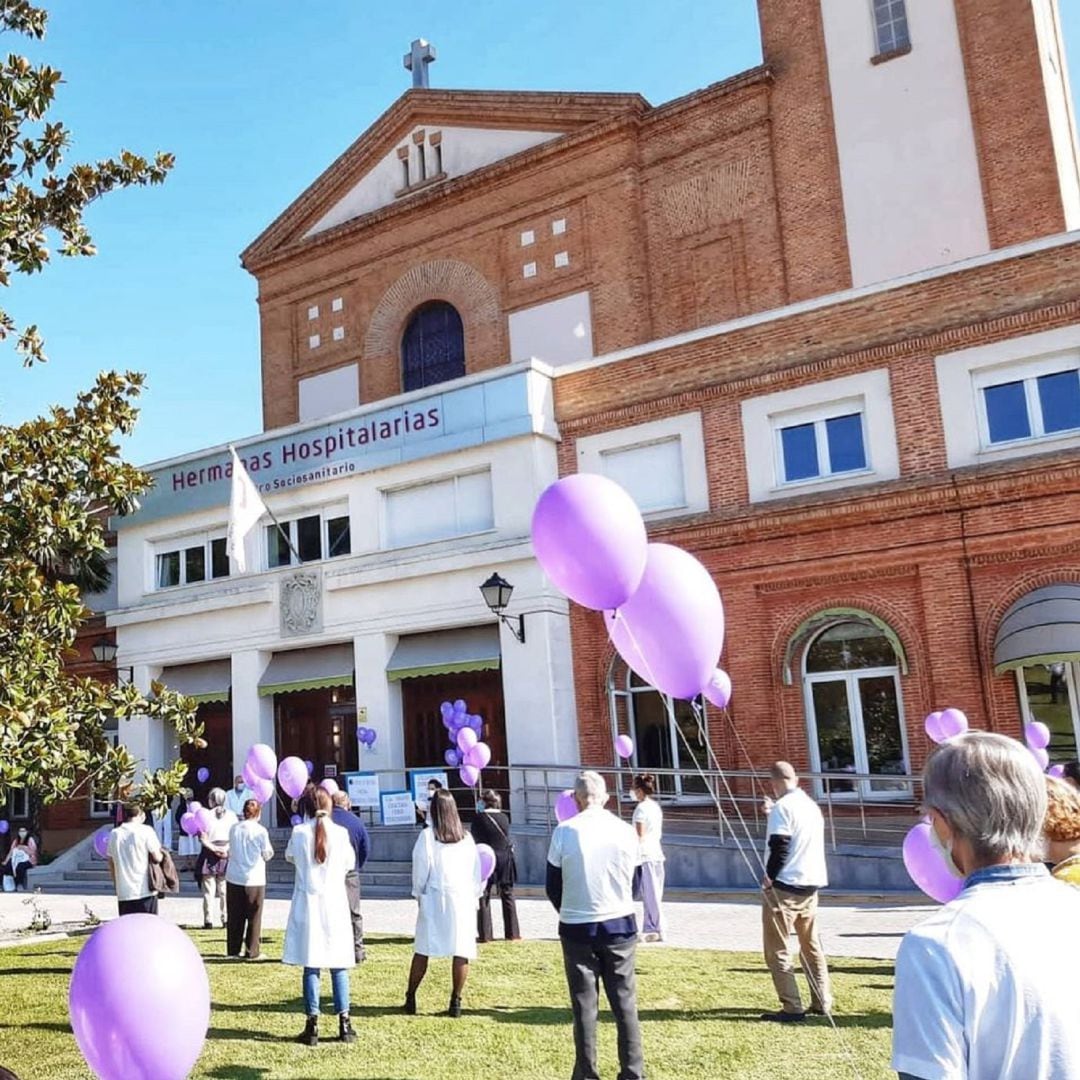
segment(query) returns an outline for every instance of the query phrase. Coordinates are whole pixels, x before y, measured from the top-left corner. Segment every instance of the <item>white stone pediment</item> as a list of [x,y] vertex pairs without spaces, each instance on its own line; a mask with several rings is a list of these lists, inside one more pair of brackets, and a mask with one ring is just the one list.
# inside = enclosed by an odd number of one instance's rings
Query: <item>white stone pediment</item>
[[385,155],[341,198],[304,233],[306,238],[393,203],[398,199],[422,189],[426,184],[463,175],[507,157],[558,138],[562,132],[417,125]]

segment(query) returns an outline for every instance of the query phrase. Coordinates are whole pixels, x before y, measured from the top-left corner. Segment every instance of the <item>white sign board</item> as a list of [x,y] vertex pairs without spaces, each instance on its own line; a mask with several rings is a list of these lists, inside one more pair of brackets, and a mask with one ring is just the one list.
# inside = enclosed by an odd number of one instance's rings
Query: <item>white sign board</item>
[[383,792],[380,798],[382,825],[414,825],[416,821],[415,807],[411,793],[407,791]]
[[381,805],[378,773],[351,772],[345,774],[346,790],[353,808],[377,808]]
[[434,769],[428,770],[415,770],[410,773],[410,780],[412,788],[413,799],[426,808],[429,798],[428,785],[431,780],[437,781],[444,789],[449,788],[446,770]]

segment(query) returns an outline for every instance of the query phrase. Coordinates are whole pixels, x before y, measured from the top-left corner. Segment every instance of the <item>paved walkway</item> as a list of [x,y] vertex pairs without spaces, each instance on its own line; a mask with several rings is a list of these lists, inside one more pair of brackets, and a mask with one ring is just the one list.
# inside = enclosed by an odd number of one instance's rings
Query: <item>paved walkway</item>
[[[820,914],[821,935],[827,955],[893,959],[903,934],[934,909],[923,906],[853,905],[821,907]],[[669,902],[663,907],[667,924],[666,945],[676,947],[758,952],[760,948],[760,906],[749,900],[736,902]],[[413,900],[366,899],[363,904],[366,933],[413,936],[416,906]],[[90,895],[69,894],[41,895],[38,899],[56,922],[81,922],[85,917],[84,905],[103,920],[116,914],[115,900],[98,893]],[[557,919],[547,900],[523,899],[517,902],[522,931],[525,938],[554,939],[557,932]],[[25,893],[0,894],[0,932],[26,928],[30,921],[31,909]],[[202,926],[201,900],[183,896],[161,900],[160,914],[183,926]],[[263,926],[269,929],[284,929],[290,903],[285,899],[269,899],[266,904]],[[501,924],[497,901],[492,908],[498,934]]]

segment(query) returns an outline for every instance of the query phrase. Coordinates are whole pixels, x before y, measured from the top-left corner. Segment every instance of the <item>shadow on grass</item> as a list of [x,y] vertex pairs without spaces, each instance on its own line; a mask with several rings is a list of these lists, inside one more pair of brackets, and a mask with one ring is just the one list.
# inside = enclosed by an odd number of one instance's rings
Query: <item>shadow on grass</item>
[[20,967],[4,969],[0,969],[0,976],[37,975],[70,975],[72,969],[70,965],[65,967],[53,966],[55,967]]
[[20,1022],[9,1024],[0,1024],[0,1028],[23,1029],[28,1029],[44,1031],[52,1031],[70,1034],[73,1032],[70,1023],[50,1022],[38,1022],[34,1023]]
[[[834,964],[830,962],[827,967],[831,975],[841,974],[854,975],[892,977],[895,970],[892,964],[883,964],[875,966],[865,966],[859,967],[840,964]],[[768,970],[763,966],[759,968],[732,967],[724,970],[732,973],[756,975],[768,978]],[[796,971],[801,970],[796,963]]]

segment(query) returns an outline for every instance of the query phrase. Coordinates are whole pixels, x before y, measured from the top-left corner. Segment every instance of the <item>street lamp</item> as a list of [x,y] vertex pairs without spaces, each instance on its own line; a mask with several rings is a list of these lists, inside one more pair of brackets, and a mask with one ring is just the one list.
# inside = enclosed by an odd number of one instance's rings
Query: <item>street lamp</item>
[[488,607],[501,621],[507,625],[517,640],[521,643],[525,643],[525,634],[524,615],[519,615],[516,621],[505,614],[505,610],[509,603],[514,587],[497,573],[493,573],[479,588]]
[[118,652],[118,648],[114,641],[107,637],[101,637],[91,646],[91,652],[96,662],[105,665],[114,666],[117,672],[124,671],[128,672],[128,681],[134,681],[133,667],[115,667],[115,661]]

